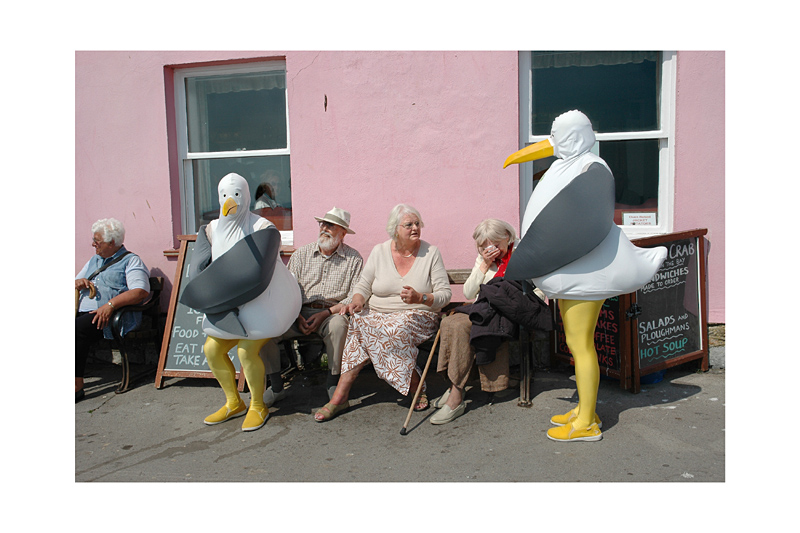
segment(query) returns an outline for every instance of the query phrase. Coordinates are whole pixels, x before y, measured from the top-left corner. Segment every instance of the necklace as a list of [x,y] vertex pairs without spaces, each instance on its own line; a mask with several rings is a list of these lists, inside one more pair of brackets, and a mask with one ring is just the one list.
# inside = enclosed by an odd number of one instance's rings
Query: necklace
[[407,255],[402,255],[402,252],[398,249],[395,247],[394,251],[398,253],[403,258],[407,258],[412,257],[414,252],[413,251],[411,252]]

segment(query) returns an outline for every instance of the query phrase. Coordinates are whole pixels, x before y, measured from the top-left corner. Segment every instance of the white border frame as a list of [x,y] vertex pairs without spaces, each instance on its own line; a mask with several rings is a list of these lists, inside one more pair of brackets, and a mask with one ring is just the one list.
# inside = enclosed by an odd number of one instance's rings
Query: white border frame
[[[597,142],[620,140],[647,139],[659,139],[659,197],[656,226],[620,226],[627,235],[638,238],[672,232],[674,223],[674,199],[675,115],[677,56],[676,51],[662,51],[660,110],[660,129],[654,131],[622,133],[596,133]],[[519,75],[520,130],[519,143],[520,148],[545,139],[547,135],[532,135],[532,121],[531,108],[532,88],[531,51],[522,51],[518,53]],[[520,165],[519,177],[520,203],[520,221],[524,216],[524,212],[533,189],[532,179],[533,165],[524,163]]]

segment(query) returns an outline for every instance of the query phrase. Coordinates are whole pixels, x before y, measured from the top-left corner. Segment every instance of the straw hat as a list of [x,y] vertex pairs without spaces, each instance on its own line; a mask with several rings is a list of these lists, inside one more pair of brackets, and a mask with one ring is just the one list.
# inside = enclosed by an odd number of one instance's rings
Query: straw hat
[[325,214],[322,218],[318,217],[313,217],[319,222],[325,221],[342,227],[346,230],[347,234],[355,234],[355,232],[349,228],[350,216],[349,212],[334,206],[329,212]]

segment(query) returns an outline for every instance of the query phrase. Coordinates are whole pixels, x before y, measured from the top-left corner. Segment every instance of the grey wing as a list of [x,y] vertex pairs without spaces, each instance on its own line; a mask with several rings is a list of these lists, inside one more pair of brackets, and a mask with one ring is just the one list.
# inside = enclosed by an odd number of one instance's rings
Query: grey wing
[[550,201],[533,221],[509,260],[505,277],[512,280],[530,279],[546,275],[589,253],[606,237],[613,223],[614,209],[614,178],[610,171],[601,163],[592,163],[585,172],[575,178]]
[[212,314],[228,311],[250,301],[263,292],[270,283],[280,248],[281,240],[280,233],[273,225],[245,237],[225,253],[212,262],[188,282],[179,300],[187,306],[207,314]]

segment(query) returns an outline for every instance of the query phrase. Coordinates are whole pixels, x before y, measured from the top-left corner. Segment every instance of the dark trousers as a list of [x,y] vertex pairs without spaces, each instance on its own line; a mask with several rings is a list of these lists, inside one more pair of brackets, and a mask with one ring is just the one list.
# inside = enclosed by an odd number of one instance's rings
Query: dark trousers
[[94,342],[103,338],[103,330],[96,327],[96,325],[91,322],[95,315],[86,312],[79,313],[75,320],[75,378],[84,378],[85,367],[89,350]]

